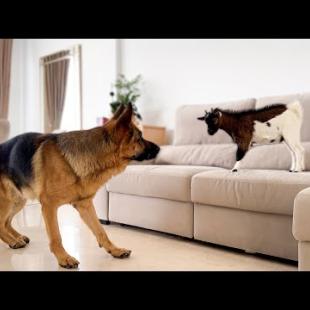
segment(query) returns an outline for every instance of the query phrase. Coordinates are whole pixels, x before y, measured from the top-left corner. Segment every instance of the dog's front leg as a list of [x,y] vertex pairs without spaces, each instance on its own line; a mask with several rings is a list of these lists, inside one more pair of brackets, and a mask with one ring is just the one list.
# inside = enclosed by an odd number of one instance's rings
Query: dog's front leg
[[100,223],[94,207],[92,200],[89,199],[80,201],[74,203],[74,206],[78,211],[82,219],[85,223],[90,229],[93,233],[97,239],[99,246],[105,248],[105,250],[113,256],[118,258],[122,258],[129,257],[131,251],[126,249],[116,247],[109,239],[105,231]]
[[42,212],[46,227],[46,228],[50,243],[50,248],[51,252],[55,255],[58,261],[59,265],[65,268],[77,268],[80,262],[66,252],[63,246],[58,224],[57,214],[58,206],[50,205],[46,204],[42,204]]

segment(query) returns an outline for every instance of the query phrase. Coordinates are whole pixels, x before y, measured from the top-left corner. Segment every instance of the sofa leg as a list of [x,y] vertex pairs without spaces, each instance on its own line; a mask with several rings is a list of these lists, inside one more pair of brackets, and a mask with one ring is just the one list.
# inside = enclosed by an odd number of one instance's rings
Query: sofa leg
[[310,242],[300,241],[299,240],[298,247],[298,270],[301,271],[310,271]]
[[106,225],[110,225],[110,221],[109,220],[105,220],[99,219],[100,223]]

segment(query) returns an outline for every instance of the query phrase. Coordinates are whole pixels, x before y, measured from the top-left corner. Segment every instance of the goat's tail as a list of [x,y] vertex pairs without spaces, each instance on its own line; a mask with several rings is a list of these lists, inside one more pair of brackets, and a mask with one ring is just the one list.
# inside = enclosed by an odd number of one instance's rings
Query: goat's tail
[[288,110],[290,110],[294,112],[299,118],[302,118],[303,116],[303,110],[301,105],[299,101],[298,100],[294,100],[294,101],[288,104],[287,105]]

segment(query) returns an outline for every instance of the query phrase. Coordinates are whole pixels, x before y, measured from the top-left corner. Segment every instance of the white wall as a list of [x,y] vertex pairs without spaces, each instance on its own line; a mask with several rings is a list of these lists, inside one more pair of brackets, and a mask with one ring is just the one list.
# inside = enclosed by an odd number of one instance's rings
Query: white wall
[[[41,131],[42,127],[40,93],[39,83],[40,79],[39,59],[44,56],[63,49],[69,48],[77,44],[82,44],[82,72],[83,94],[83,128],[90,128],[96,126],[96,117],[104,115],[109,115],[110,111],[109,103],[110,99],[109,95],[111,84],[114,80],[116,75],[115,39],[27,39],[23,44],[23,49],[21,53],[24,57],[23,62],[23,84],[20,91],[22,93],[24,110],[23,113],[24,122],[23,126],[14,130],[14,134],[17,131]],[[12,111],[18,108],[13,107],[16,100],[12,101]],[[15,39],[15,43],[19,41]]]
[[245,40],[187,39],[125,39],[121,40],[109,39],[26,39],[14,41],[10,114],[10,118],[13,123],[12,134],[26,131],[41,130],[39,80],[39,58],[45,55],[76,44],[82,44],[83,60],[83,115],[84,129],[96,126],[96,117],[100,115],[110,115],[109,94],[111,83],[114,79],[117,71],[122,71],[130,78],[141,73],[145,81],[142,85],[142,96],[137,105],[144,118],[145,123],[166,126],[170,131],[174,126],[174,116],[177,107],[184,104],[198,104],[254,97],[310,91],[310,40]]
[[126,39],[122,41],[122,58],[121,63],[123,72],[130,77],[141,73],[144,78],[143,93],[138,105],[144,117],[144,122],[157,125],[163,125],[170,129],[174,127],[174,115],[177,107],[184,104],[200,104],[252,97],[310,91],[310,40],[279,40],[217,39]]

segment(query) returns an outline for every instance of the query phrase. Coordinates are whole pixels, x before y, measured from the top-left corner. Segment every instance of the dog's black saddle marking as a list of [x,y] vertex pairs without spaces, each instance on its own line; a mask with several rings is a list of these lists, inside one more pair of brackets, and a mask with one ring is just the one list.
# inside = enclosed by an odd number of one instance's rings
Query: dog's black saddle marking
[[32,132],[19,135],[1,144],[0,145],[0,173],[5,174],[10,177],[18,189],[20,189],[25,186],[29,185],[33,174],[32,171],[32,159],[38,146],[35,141],[39,136],[43,135],[39,133],[34,133]]

